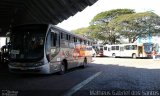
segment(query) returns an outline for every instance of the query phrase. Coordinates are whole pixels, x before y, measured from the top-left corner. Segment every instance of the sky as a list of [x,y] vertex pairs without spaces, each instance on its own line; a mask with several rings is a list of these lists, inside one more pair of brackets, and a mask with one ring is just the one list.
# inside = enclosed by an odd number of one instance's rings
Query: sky
[[157,14],[158,15],[160,15],[160,0],[98,0],[96,3],[91,6],[90,6],[86,8],[82,11],[77,13],[76,15],[72,16],[66,20],[65,20],[62,22],[56,25],[59,27],[69,31],[80,28],[84,27],[88,27],[89,25],[89,23],[93,18],[95,16],[99,13],[105,11],[109,11],[109,10],[121,8],[121,9],[126,8],[135,10],[137,12],[142,12],[151,11]]
[[[6,38],[4,37],[0,37],[0,48],[4,45],[5,45],[5,42]],[[1,51],[2,50],[0,50],[0,51]]]

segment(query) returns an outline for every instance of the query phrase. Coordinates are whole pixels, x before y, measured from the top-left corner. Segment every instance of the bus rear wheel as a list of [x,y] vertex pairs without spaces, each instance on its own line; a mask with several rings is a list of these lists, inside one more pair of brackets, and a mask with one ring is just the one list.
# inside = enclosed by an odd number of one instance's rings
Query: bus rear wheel
[[136,54],[133,54],[132,57],[134,59],[138,58],[137,57]]
[[83,62],[83,65],[80,67],[85,68],[87,65],[87,59],[85,58]]
[[116,58],[116,56],[114,52],[112,55],[113,58]]

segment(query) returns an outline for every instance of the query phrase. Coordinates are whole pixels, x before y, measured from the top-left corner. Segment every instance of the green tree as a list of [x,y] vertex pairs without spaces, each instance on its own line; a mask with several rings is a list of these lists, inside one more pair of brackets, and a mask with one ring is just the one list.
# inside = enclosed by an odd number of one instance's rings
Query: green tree
[[82,27],[84,28],[80,28],[73,30],[70,31],[72,32],[79,35],[84,36],[88,38],[91,38],[90,34],[88,33],[90,33],[90,29],[87,27]]
[[139,37],[144,38],[148,37],[148,35],[159,32],[159,28],[158,28],[160,25],[160,17],[154,13],[152,12],[142,12],[144,13],[140,13],[128,14],[120,16],[117,18],[116,18],[109,23],[108,26],[114,30],[115,32],[119,32],[120,35],[124,37],[129,39],[129,42],[132,43],[136,41]]
[[131,14],[135,13],[134,10],[128,9],[115,9],[113,10],[102,12],[98,14],[94,17],[90,23],[90,27],[89,27],[91,31],[91,36],[100,40],[101,40],[105,43],[110,43],[112,44],[116,42],[116,43],[120,42],[118,40],[120,37],[120,35],[113,30],[109,27],[108,26],[109,22],[110,22],[114,19],[122,15],[127,14]]

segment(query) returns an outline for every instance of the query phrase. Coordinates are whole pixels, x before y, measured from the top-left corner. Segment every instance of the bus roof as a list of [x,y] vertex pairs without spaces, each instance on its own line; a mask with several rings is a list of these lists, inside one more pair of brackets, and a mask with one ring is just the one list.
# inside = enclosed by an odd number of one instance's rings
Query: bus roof
[[92,40],[88,39],[85,37],[78,35],[66,30],[61,28],[51,24],[49,25],[59,30],[61,30],[61,31],[74,36],[80,38],[84,40],[90,41]]
[[58,30],[59,30],[64,33],[64,32],[70,35],[72,35],[78,38],[92,42],[90,39],[88,39],[85,37],[80,36],[71,32],[56,26],[52,24],[46,24],[42,23],[44,24],[26,24],[14,26],[13,28],[23,27],[28,26],[47,26],[45,27],[49,26],[47,27],[52,27]]

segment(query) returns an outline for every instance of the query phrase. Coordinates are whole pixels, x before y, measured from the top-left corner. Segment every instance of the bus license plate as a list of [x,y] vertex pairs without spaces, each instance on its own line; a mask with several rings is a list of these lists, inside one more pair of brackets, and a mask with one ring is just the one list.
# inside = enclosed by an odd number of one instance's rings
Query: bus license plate
[[20,70],[27,70],[27,68],[20,68]]

